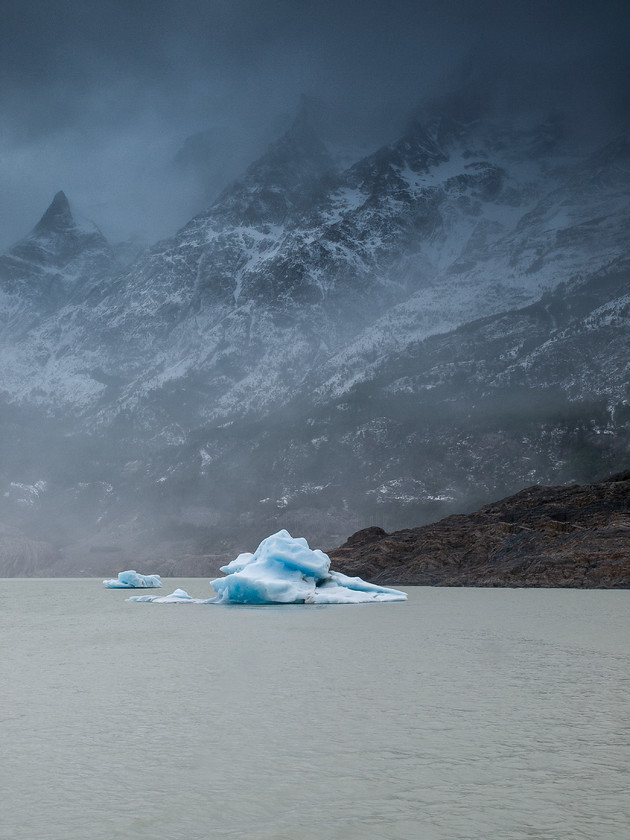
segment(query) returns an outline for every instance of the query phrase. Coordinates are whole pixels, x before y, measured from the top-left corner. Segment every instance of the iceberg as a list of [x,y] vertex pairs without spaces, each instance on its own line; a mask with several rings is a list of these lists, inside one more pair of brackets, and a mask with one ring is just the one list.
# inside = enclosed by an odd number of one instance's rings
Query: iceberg
[[285,529],[262,540],[255,553],[244,553],[220,569],[226,576],[212,580],[210,584],[217,594],[214,598],[196,600],[180,589],[168,596],[133,596],[127,600],[160,603],[197,603],[262,605],[269,604],[350,604],[407,600],[407,595],[402,591],[369,583],[357,577],[350,577],[330,570],[330,558],[323,551],[310,549],[305,538],[293,538]]
[[150,595],[134,596],[126,600],[133,601],[145,602],[164,603],[183,603],[187,602],[196,603],[206,603],[210,601],[203,601],[199,599],[194,599],[184,590],[178,588],[172,593],[166,596],[154,596]]
[[143,575],[138,573],[134,570],[128,570],[119,573],[117,579],[111,579],[103,580],[103,584],[108,588],[157,588],[162,587],[162,582],[160,576],[156,574],[152,575]]

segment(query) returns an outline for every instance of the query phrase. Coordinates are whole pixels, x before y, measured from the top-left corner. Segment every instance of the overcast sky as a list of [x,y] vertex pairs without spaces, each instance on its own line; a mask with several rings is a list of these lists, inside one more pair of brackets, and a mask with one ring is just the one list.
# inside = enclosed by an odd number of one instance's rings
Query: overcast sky
[[[531,100],[550,95],[584,101],[586,122],[623,115],[628,106],[627,83],[628,3],[615,0],[585,3],[578,0],[479,0],[363,0],[359,2],[316,0],[3,0],[0,36],[0,248],[6,248],[33,226],[59,188],[65,190],[74,208],[93,219],[113,240],[140,233],[152,239],[171,234],[195,209],[200,197],[183,173],[168,164],[189,135],[211,130],[220,172],[231,174],[264,149],[279,124],[278,117],[294,108],[301,93],[313,94],[332,104],[348,123],[363,121],[385,139],[422,98],[447,86],[470,54],[501,56],[503,74],[521,78]],[[548,73],[560,81],[546,86]]]

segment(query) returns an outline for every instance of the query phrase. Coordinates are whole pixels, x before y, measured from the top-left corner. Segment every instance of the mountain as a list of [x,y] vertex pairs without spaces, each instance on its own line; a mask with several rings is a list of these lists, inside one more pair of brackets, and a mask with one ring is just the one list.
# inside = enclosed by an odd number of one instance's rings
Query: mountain
[[114,558],[200,556],[248,549],[278,525],[302,532],[315,544],[334,545],[363,523],[403,527],[490,501],[530,483],[596,479],[628,459],[628,227],[630,220],[630,145],[621,137],[594,151],[578,149],[557,118],[544,122],[502,121],[451,98],[415,115],[400,138],[346,168],[314,129],[307,102],[287,131],[201,214],[126,266],[117,261],[96,227],[77,224],[61,192],[32,233],[0,259],[3,324],[0,338],[1,521],[60,549],[58,570],[109,573]]
[[60,190],[32,231],[0,258],[0,367],[2,371],[1,389],[10,402],[25,400],[32,402],[45,402],[48,395],[54,392],[64,375],[55,360],[70,351],[69,338],[74,329],[69,322],[75,312],[118,268],[113,250],[96,225],[89,221],[75,218],[65,194]]
[[375,527],[358,532],[330,554],[336,566],[351,575],[366,575],[370,580],[410,585],[605,588],[630,588],[630,472],[626,471],[594,484],[547,487],[534,486],[470,514],[449,517],[434,524],[389,534]]
[[52,202],[32,231],[5,254],[0,257],[1,290],[4,296],[2,311],[4,326],[8,323],[6,301],[31,306],[34,314],[41,316],[56,310],[68,300],[86,293],[85,284],[113,270],[113,254],[109,245],[97,227],[89,221],[75,221],[66,195],[60,190],[54,197]]

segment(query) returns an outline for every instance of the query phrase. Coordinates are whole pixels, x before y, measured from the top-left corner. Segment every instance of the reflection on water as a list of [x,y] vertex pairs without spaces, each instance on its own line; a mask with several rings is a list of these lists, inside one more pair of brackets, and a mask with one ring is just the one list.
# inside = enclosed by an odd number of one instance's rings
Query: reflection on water
[[[630,597],[629,592],[410,588],[407,603],[336,607],[235,607],[129,604],[128,593],[104,589],[100,581],[5,580],[0,583],[2,670],[0,837],[4,840],[72,840],[244,838],[251,840],[528,840],[622,840],[630,824],[630,730],[628,724]],[[200,598],[209,594],[207,581],[165,580],[165,592],[181,586]]]

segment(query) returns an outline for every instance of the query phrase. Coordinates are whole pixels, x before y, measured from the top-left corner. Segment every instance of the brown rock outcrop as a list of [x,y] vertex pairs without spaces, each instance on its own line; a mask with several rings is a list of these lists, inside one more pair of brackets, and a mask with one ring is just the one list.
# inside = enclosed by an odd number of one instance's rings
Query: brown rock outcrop
[[334,569],[382,584],[458,586],[612,588],[630,588],[630,471],[625,471],[595,484],[552,487],[533,486],[471,514],[453,515],[433,524],[388,534],[380,528],[369,528],[355,533],[340,547],[328,552]]

